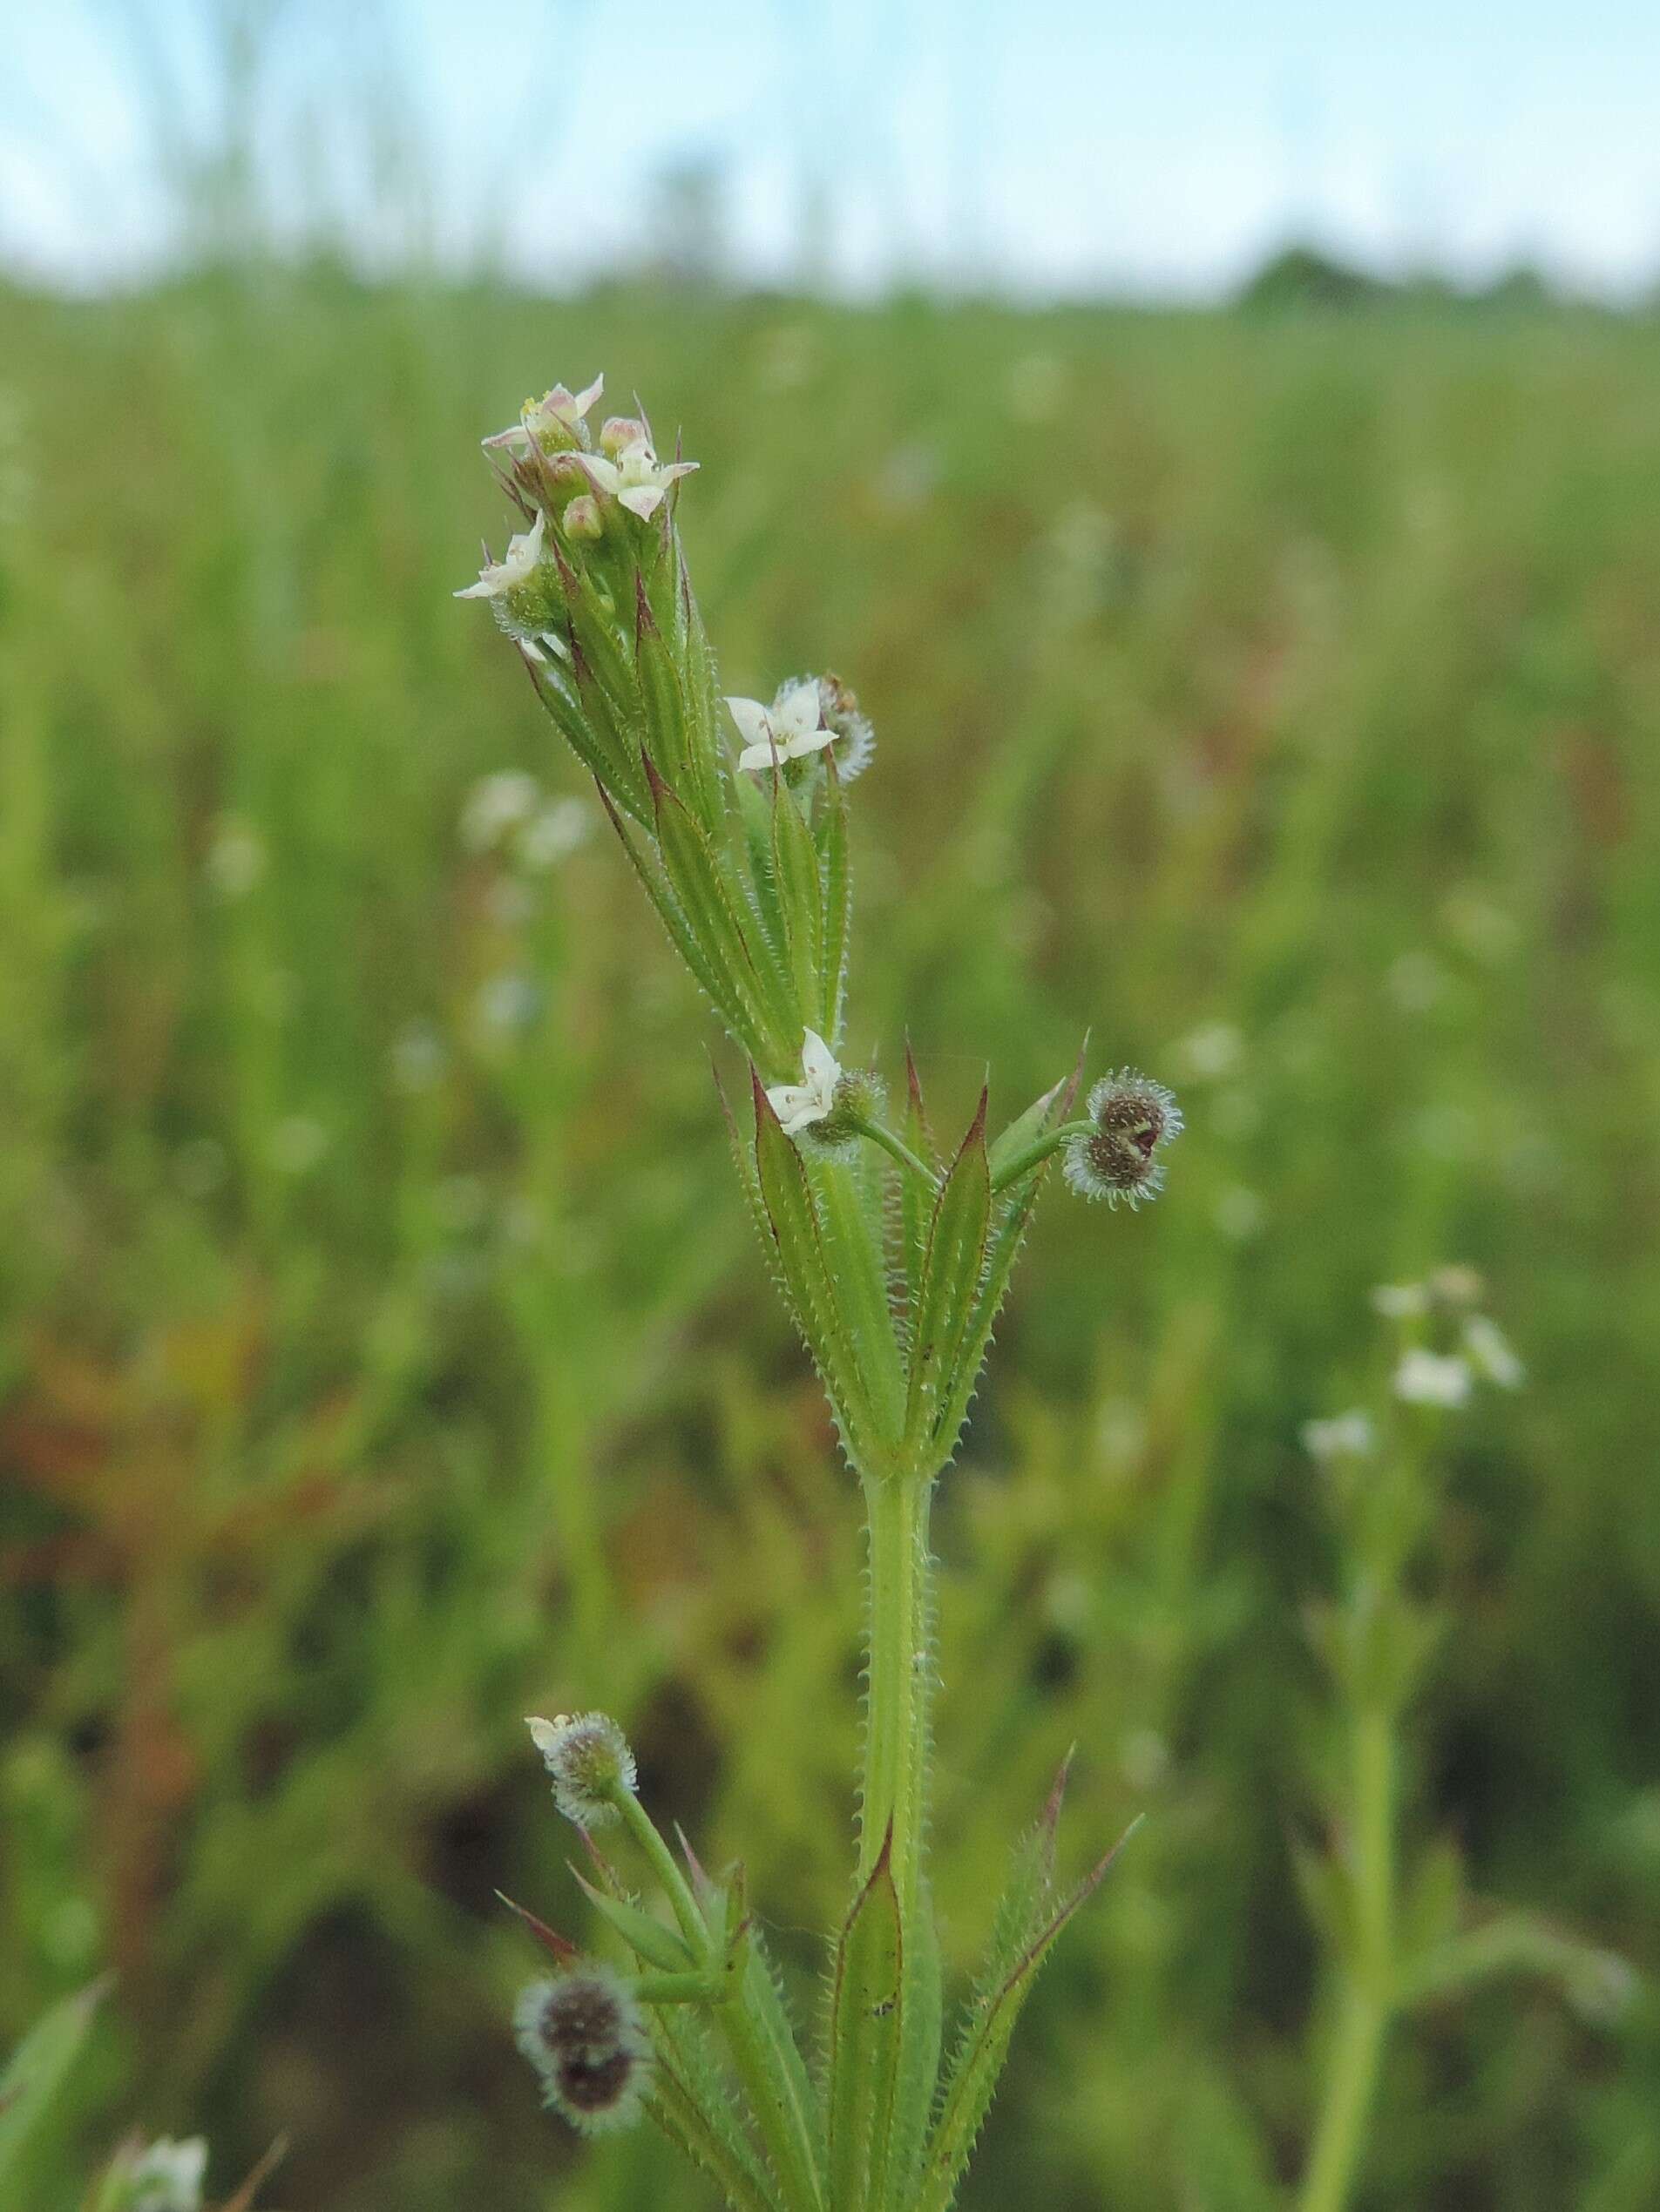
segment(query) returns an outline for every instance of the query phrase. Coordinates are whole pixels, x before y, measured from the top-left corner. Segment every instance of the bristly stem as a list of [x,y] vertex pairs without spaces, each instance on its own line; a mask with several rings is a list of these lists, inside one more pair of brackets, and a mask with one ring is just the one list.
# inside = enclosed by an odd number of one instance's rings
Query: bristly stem
[[910,1474],[865,1478],[869,1550],[868,1704],[860,1826],[859,1878],[868,1877],[891,1827],[891,1864],[903,1919],[908,1921],[918,1908],[926,1813],[925,1778],[932,1673],[929,1523],[932,1478]]
[[1395,1745],[1392,1712],[1380,1702],[1365,1705],[1355,1715],[1352,1742],[1352,1842],[1357,1954],[1352,1964],[1333,2035],[1323,2104],[1301,2195],[1301,2212],[1345,2212],[1362,2154],[1384,2042],[1394,2002],[1395,1837],[1394,1834]]

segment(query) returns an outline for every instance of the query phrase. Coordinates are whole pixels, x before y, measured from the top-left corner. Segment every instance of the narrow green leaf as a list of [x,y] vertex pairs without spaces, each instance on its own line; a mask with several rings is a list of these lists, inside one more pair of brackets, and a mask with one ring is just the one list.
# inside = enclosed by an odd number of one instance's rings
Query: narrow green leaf
[[[935,1197],[918,1178],[906,1174],[898,1179],[899,1272],[903,1282],[907,1340],[911,1316],[916,1312]],[[925,1106],[920,1081],[910,1043],[906,1041],[907,1099],[901,1134],[913,1153],[932,1167],[938,1160]]]
[[885,2200],[893,2152],[904,2021],[903,1947],[898,1901],[891,1867],[891,1826],[870,1876],[850,1910],[838,1947],[832,1993],[828,2111],[830,2199],[837,2212],[867,2212]]
[[745,1876],[741,1864],[733,1868],[724,1886],[728,1911],[728,1957],[738,1971],[734,1993],[719,2009],[719,2021],[729,2056],[746,2095],[788,2212],[823,2212],[824,2150],[823,2120],[780,1991],[745,1904]]
[[801,1048],[789,995],[757,971],[754,954],[714,849],[704,829],[659,775],[648,757],[645,764],[656,813],[658,842],[665,871],[689,931],[703,950],[706,960],[724,980],[726,996],[741,1003],[755,1032],[767,1040],[759,1058],[766,1065],[786,1066]]
[[[1009,1187],[994,1206],[983,1275],[951,1397],[943,1408],[935,1431],[936,1448],[952,1449],[959,1434],[1011,1276],[1051,1162],[1047,1160]],[[1052,1120],[1063,1121],[1070,1116],[1082,1078],[1083,1056],[1081,1049],[1076,1066],[1050,1107]]]
[[910,2212],[938,2086],[943,2023],[942,1972],[938,1934],[926,1882],[923,1883],[916,1920],[905,1933],[904,2011],[899,2076],[886,2202],[888,2212]]
[[846,1336],[856,1350],[859,1398],[885,1445],[899,1444],[905,1419],[906,1377],[899,1343],[896,1337],[886,1265],[884,1179],[884,1158],[868,1150],[850,1160],[836,1157],[814,1159],[808,1174],[817,1204],[824,1258],[829,1270],[828,1291]]
[[684,2007],[658,2007],[650,2014],[655,2066],[647,2106],[655,2123],[687,2159],[707,2173],[723,2193],[732,2212],[778,2212],[771,2183],[736,2119],[704,2023]]
[[574,1867],[572,1870],[583,1891],[605,1920],[644,1963],[665,1972],[684,1972],[701,1965],[682,1937],[644,1909],[622,1897],[606,1894],[588,1883]]
[[730,977],[714,965],[681,910],[654,849],[643,851],[629,834],[603,782],[597,784],[603,805],[646,893],[675,948],[736,1043],[753,1059],[771,1057],[769,1041],[764,1024],[732,989]]
[[1037,1935],[999,1986],[975,2008],[948,2069],[940,2114],[929,2144],[914,2212],[947,2212],[995,2090],[1018,2016],[1039,1970],[1069,1920],[1101,1884],[1132,1828],[1075,1888]]
[[985,1139],[987,1094],[983,1087],[976,1115],[936,1200],[919,1287],[912,1311],[910,1382],[905,1433],[913,1444],[935,1438],[940,1413],[956,1397],[961,1363],[984,1273],[991,1207],[989,1171]]
[[642,827],[651,828],[649,796],[635,748],[623,737],[593,682],[583,687],[586,663],[576,654],[569,665],[552,660],[533,661],[523,646],[519,654],[540,703],[581,762]]
[[787,1301],[857,1456],[861,1461],[877,1442],[864,1412],[864,1403],[856,1350],[848,1336],[833,1297],[816,1201],[796,1147],[784,1133],[756,1072],[752,1069],[757,1179]]
[[845,791],[830,752],[825,752],[825,801],[817,812],[815,829],[823,872],[823,1001],[822,1032],[833,1046],[839,1038],[850,948],[851,920],[851,877],[848,835],[848,813]]
[[784,923],[797,1011],[802,1027],[816,1026],[823,1021],[824,942],[824,918],[818,856],[811,835],[783,775],[771,775],[771,842],[775,882]]
[[60,2001],[37,2021],[0,2073],[0,2200],[10,2201],[5,2183],[18,2172],[31,2135],[66,2084],[87,2037],[95,2012],[110,1985],[102,1980]]
[[1052,1108],[1065,1087],[1065,1078],[1037,1099],[1002,1132],[989,1149],[990,1171],[994,1182],[1007,1163],[1015,1160],[1048,1126]]

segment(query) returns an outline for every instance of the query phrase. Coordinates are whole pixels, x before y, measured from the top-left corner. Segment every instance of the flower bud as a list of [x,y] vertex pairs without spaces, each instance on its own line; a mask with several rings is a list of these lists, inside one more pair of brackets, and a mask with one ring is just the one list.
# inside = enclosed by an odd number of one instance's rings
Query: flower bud
[[552,1779],[552,1794],[560,1814],[585,1830],[605,1825],[619,1817],[619,1798],[635,1793],[638,1775],[634,1757],[619,1725],[606,1715],[595,1712],[576,1716],[557,1715],[551,1721],[533,1716],[527,1722],[533,1741]]
[[1181,1133],[1184,1121],[1172,1093],[1166,1088],[1128,1067],[1101,1079],[1087,1095],[1087,1113],[1091,1127],[1072,1137],[1067,1147],[1065,1174],[1072,1189],[1092,1200],[1104,1198],[1111,1207],[1122,1200],[1133,1208],[1157,1194],[1164,1181],[1164,1167],[1155,1156],[1161,1146]]
[[580,494],[571,501],[564,511],[562,527],[566,537],[574,539],[597,540],[603,533],[603,524],[598,500],[591,491]]
[[600,433],[600,450],[614,460],[631,447],[651,443],[646,425],[640,418],[613,416],[606,419]]
[[651,2072],[652,2054],[640,2006],[627,1984],[606,1965],[586,1961],[557,1978],[533,1982],[522,1992],[514,2012],[518,2046],[542,2077],[546,2100],[582,2132],[596,2134],[624,2128],[636,2120]]

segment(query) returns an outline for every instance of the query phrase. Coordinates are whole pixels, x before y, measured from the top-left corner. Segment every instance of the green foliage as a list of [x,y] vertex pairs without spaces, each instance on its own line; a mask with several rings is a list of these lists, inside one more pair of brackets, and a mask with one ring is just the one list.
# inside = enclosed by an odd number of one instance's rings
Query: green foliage
[[[581,1912],[517,1715],[603,1701],[629,1726],[655,1799],[696,1820],[711,1866],[741,1847],[798,2019],[848,1898],[823,1827],[849,1817],[860,1561],[836,1444],[745,1243],[708,1105],[705,1012],[669,989],[654,919],[500,638],[446,599],[503,509],[468,442],[561,363],[616,363],[694,434],[699,592],[735,691],[837,655],[877,725],[850,832],[860,874],[847,1062],[912,1038],[947,1141],[968,1124],[989,1059],[1006,1113],[1053,1080],[1081,1022],[1182,1092],[1181,1196],[1103,1235],[1083,1207],[1046,1207],[959,1467],[941,1494],[935,1888],[948,1993],[972,1976],[1011,1836],[1074,1737],[1071,1827],[1101,1838],[1150,1816],[1033,1989],[963,2206],[1282,2203],[1317,2102],[1318,1965],[1286,1834],[1326,1796],[1324,1676],[1300,1630],[1309,1597],[1335,1598],[1331,1519],[1295,1438],[1370,1375],[1367,1288],[1453,1256],[1480,1266],[1532,1378],[1460,1433],[1424,1549],[1447,1630],[1406,1727],[1419,1833],[1457,1836],[1467,1938],[1519,1908],[1644,1973],[1611,2024],[1603,1985],[1519,1977],[1425,1998],[1380,2079],[1373,2203],[1643,2212],[1660,2191],[1653,1633],[1660,1591],[1652,1346],[1658,1334],[1657,754],[1654,328],[1593,318],[1286,320],[681,301],[368,290],[323,270],[74,303],[6,296],[17,493],[0,514],[0,1278],[8,1314],[0,1617],[0,2042],[115,1958],[120,1985],[63,2112],[91,2151],[52,2168],[57,2212],[125,2126],[206,2130],[233,2174],[288,2128],[284,2203],[375,2212],[714,2202],[647,2134],[579,2155],[540,2116],[502,2024],[525,1953],[494,1884],[566,1924]],[[457,826],[484,775],[532,772],[539,811],[486,844]],[[544,863],[542,813],[568,796],[598,829]],[[655,856],[645,779],[623,822]]]

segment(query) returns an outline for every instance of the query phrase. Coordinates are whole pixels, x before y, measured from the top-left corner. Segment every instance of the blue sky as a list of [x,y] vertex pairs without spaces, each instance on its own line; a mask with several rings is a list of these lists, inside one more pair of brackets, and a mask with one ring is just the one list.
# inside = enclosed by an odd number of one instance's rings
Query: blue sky
[[[156,172],[157,119],[169,114],[200,141],[214,102],[201,24],[218,9],[277,9],[257,101],[268,196],[281,222],[326,202],[374,245],[417,235],[455,260],[487,248],[530,278],[556,281],[635,254],[649,226],[654,180],[675,162],[719,166],[733,259],[750,274],[789,278],[808,258],[840,287],[871,290],[900,276],[993,284],[1039,297],[1108,288],[1200,296],[1225,286],[1287,233],[1310,235],[1386,268],[1428,260],[1475,276],[1528,256],[1586,289],[1625,294],[1660,275],[1660,7],[1650,0],[1597,0],[1573,10],[1522,0],[1401,0],[1386,10],[1284,0],[1193,0],[1178,13],[1060,0],[61,0],[49,11],[0,0],[12,66],[0,72],[0,254],[80,281],[132,267],[166,243],[173,206]],[[143,24],[173,89],[155,95],[132,24]]]

